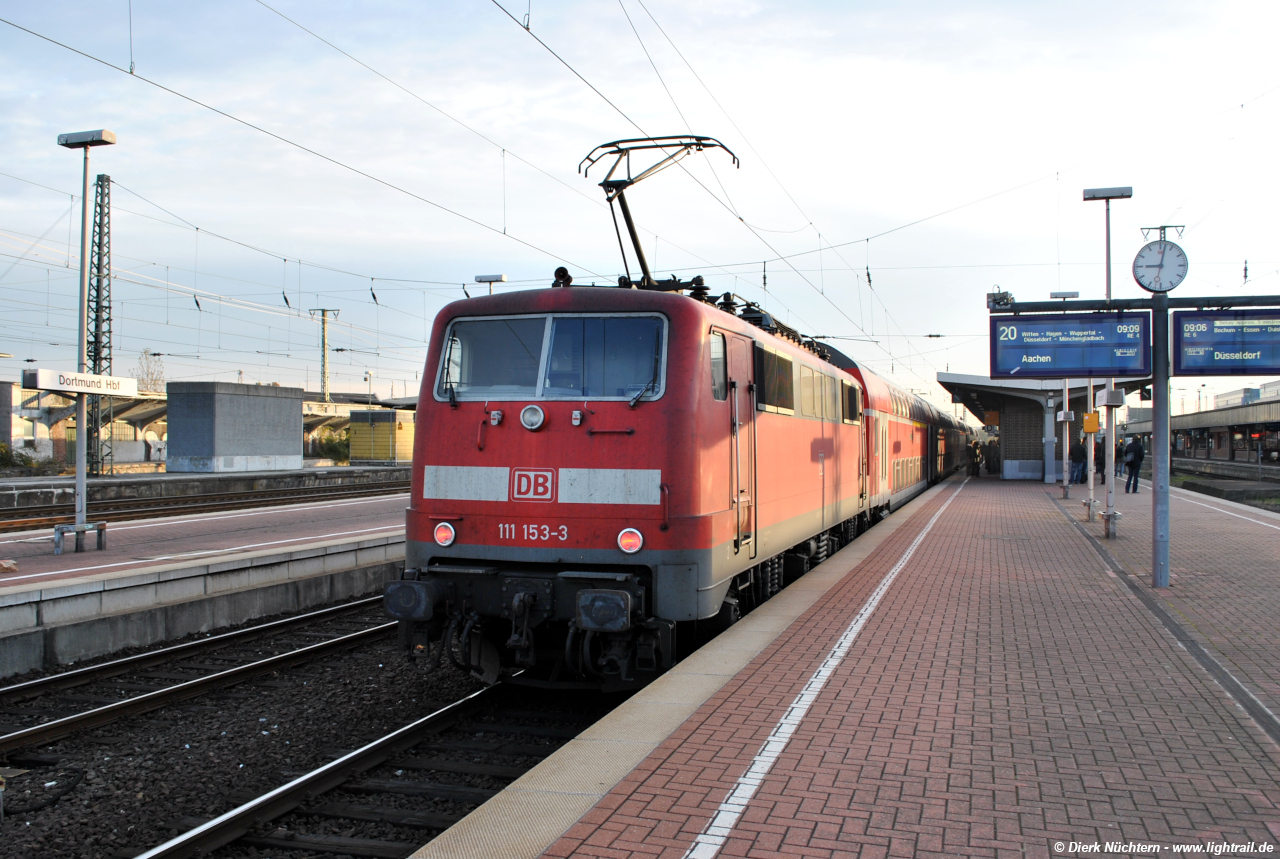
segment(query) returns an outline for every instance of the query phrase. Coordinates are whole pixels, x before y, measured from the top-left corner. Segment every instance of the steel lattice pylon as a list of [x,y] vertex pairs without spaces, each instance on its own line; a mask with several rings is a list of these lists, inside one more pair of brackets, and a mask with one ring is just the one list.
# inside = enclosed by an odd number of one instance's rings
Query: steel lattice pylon
[[[99,173],[96,184],[88,302],[88,324],[91,331],[87,341],[87,370],[93,374],[110,375],[112,371],[112,346],[110,216],[110,176]],[[113,411],[111,398],[92,395],[88,397],[87,442],[88,475],[97,476],[114,471],[111,430]]]

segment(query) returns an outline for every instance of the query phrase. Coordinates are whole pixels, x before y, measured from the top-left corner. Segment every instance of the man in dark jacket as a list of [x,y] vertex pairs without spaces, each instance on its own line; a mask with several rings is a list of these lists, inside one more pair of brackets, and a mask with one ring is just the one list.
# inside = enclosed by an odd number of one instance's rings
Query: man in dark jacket
[[1070,482],[1074,484],[1081,484],[1085,482],[1085,477],[1087,454],[1086,448],[1080,440],[1076,440],[1069,448],[1069,457],[1071,464]]
[[1128,472],[1128,476],[1126,480],[1125,492],[1138,493],[1139,472],[1145,455],[1144,447],[1136,436],[1125,448],[1124,462]]

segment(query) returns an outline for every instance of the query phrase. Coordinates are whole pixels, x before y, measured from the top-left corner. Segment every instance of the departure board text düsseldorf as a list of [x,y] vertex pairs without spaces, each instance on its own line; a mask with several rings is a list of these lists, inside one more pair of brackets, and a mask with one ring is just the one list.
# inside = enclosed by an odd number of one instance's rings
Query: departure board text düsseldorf
[[1142,377],[1151,373],[1150,313],[1142,312],[1099,313],[993,316],[990,320],[990,378],[1023,378]]
[[1280,373],[1280,309],[1261,310],[1227,310],[1174,312],[1174,375],[1268,375]]

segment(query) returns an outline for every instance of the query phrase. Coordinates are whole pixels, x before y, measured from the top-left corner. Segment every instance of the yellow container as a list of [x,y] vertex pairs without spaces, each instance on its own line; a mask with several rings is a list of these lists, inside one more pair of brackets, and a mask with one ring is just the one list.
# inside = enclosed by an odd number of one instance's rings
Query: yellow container
[[348,434],[350,446],[350,464],[406,463],[412,460],[414,443],[415,413],[411,411],[383,410],[351,411]]

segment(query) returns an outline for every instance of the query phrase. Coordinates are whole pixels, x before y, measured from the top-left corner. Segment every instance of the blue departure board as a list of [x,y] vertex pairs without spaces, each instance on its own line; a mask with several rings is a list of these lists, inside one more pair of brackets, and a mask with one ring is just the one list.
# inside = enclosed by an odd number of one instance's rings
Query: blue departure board
[[1183,311],[1174,313],[1173,370],[1175,375],[1270,375],[1280,373],[1280,309],[1253,310]]
[[1024,315],[999,315],[990,317],[990,378],[1023,378],[1143,377],[1151,374],[1150,314],[1146,312],[1105,312],[1099,313]]

